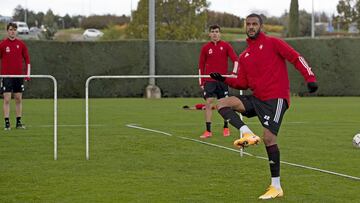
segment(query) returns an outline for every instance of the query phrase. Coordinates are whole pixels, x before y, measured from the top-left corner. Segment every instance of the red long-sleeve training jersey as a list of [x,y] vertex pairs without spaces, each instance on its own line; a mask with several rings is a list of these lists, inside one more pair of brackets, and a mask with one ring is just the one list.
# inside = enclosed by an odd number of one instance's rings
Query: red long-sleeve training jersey
[[[199,74],[202,75],[207,75],[213,72],[217,72],[223,74],[227,74],[228,72],[228,58],[229,56],[233,63],[237,61],[239,59],[238,58],[235,52],[230,44],[224,41],[220,40],[216,44],[213,42],[209,42],[204,45],[203,44],[199,58]],[[214,81],[213,79],[209,78],[202,78],[200,84],[201,85],[205,85],[203,84],[207,81]]]
[[[7,38],[0,42],[0,48],[1,70],[1,74],[4,75],[22,75],[27,73],[28,69],[30,66],[30,59],[27,48],[23,41],[22,41],[18,39],[11,40]],[[24,69],[24,60],[26,65]]]
[[290,86],[286,64],[286,60],[292,63],[295,67],[303,76],[307,82],[316,82],[316,78],[310,67],[302,56],[285,42],[280,39],[268,36],[261,32],[258,37],[254,40],[248,38],[247,41],[248,45],[247,49],[240,54],[239,61],[239,69],[237,78],[226,78],[225,83],[234,88],[239,89],[246,89],[250,88],[252,90],[255,97],[263,101],[271,99],[281,98],[286,99],[290,106]]

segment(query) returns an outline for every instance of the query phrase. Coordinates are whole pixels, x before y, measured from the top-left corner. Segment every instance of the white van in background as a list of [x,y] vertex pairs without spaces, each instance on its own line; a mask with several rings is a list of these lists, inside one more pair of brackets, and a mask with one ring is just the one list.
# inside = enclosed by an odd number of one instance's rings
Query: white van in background
[[29,30],[28,25],[24,22],[18,21],[14,21],[16,22],[12,22],[15,23],[17,26],[17,30],[18,34],[29,34]]

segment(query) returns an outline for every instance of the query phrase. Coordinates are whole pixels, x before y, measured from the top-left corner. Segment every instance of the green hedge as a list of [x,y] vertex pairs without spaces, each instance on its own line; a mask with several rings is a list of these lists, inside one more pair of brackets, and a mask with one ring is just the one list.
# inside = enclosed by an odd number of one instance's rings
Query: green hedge
[[[32,74],[50,74],[58,79],[58,96],[64,98],[71,98],[84,97],[85,91],[85,80],[92,75],[148,75],[148,41],[133,41],[70,42],[26,41],[29,48],[32,64]],[[360,39],[351,38],[337,39],[301,39],[287,41],[305,57],[317,75],[320,87],[317,94],[325,96],[351,96],[360,95],[360,70],[356,60],[360,54]],[[203,42],[158,41],[156,45],[156,75],[192,75],[198,73],[197,67],[199,53]],[[97,79],[90,83],[90,97],[142,97],[148,80],[144,79]],[[161,88],[164,97],[201,97],[197,79],[157,79],[157,85]],[[27,85],[26,97],[33,97],[37,98],[52,97],[52,82],[46,79],[32,79]],[[306,95],[306,88],[303,79],[296,69],[289,65],[289,72],[291,83],[291,93],[297,95]],[[245,42],[231,42],[238,54],[246,47]]]

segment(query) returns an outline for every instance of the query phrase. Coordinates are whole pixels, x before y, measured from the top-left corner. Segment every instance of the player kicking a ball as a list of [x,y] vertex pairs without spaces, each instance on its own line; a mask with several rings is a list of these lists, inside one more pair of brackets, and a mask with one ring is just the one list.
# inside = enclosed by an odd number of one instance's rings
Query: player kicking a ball
[[236,111],[247,117],[252,117],[257,116],[263,127],[263,138],[268,156],[271,175],[271,184],[265,193],[258,198],[261,199],[270,199],[280,197],[284,195],[280,182],[280,152],[277,143],[277,137],[282,120],[285,112],[288,108],[290,103],[290,87],[286,63],[285,59],[292,63],[305,79],[310,93],[315,92],[318,88],[314,74],[302,56],[286,43],[280,39],[268,36],[262,32],[263,24],[261,17],[257,14],[250,14],[246,19],[246,32],[248,37],[247,42],[248,46],[245,51],[240,54],[238,76],[237,78],[225,78],[219,73],[214,72],[209,75],[214,79],[223,82],[231,87],[244,90],[251,89],[254,95],[242,95],[223,98],[218,101],[218,111],[225,120],[229,120],[230,124],[240,130],[243,134],[242,138],[234,141],[234,145],[238,147],[245,147],[256,144],[260,142],[260,138],[249,129],[235,112]]

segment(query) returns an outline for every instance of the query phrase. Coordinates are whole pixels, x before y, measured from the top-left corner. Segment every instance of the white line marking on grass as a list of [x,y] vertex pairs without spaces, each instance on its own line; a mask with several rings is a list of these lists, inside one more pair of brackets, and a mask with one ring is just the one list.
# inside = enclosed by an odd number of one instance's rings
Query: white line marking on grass
[[[284,161],[280,161],[281,163],[296,167],[312,170],[325,173],[339,176],[352,179],[355,180],[360,180],[360,177],[352,176],[348,175],[321,169],[293,163],[288,162]],[[191,141],[196,142],[207,145],[223,149],[228,150],[239,153],[240,151],[241,150],[234,149],[219,145],[199,140],[181,136],[175,136],[174,137],[178,138]],[[130,128],[134,128],[147,131],[158,133],[170,136],[174,136],[172,135],[172,134],[157,130],[150,129],[137,126],[137,124],[127,124],[126,126]],[[267,162],[268,158],[251,154],[246,152],[243,152],[243,154],[260,159],[266,160]]]
[[126,126],[130,128],[134,128],[147,131],[158,133],[163,134],[168,136],[172,136],[172,134],[161,131],[151,129],[145,128],[143,128],[136,125],[138,124],[127,124]]
[[[59,127],[85,127],[85,124],[74,124],[70,125],[64,124],[61,125],[61,124],[56,125]],[[35,127],[46,128],[55,127],[52,125],[25,125],[29,127]],[[106,125],[102,124],[95,124],[91,125],[88,126],[92,127],[103,127]]]
[[[220,148],[222,149],[231,150],[229,151],[239,152],[239,150],[230,148],[228,147],[223,146],[207,142],[206,142],[199,140],[186,137],[178,136],[174,136],[181,139],[182,139],[196,142],[207,145]],[[249,156],[255,156],[251,154],[246,152],[243,152],[243,154],[245,154]]]

